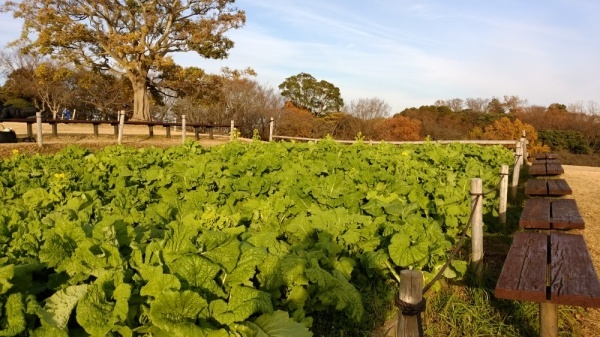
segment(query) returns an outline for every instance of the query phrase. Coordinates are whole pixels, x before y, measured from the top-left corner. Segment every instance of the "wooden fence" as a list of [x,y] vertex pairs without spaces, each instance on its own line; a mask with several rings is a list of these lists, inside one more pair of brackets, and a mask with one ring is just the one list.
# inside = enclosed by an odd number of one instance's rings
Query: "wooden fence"
[[[92,125],[94,136],[99,137],[99,125],[111,125],[114,129],[114,134],[120,145],[125,131],[125,125],[140,125],[148,127],[148,136],[154,137],[154,127],[161,126],[165,128],[167,138],[171,138],[171,129],[174,127],[182,127],[182,143],[186,138],[186,131],[189,127],[194,129],[194,136],[198,141],[201,133],[208,135],[209,139],[214,139],[215,131],[221,129],[231,138],[234,136],[234,131],[235,125],[233,120],[229,125],[195,123],[186,123],[185,115],[181,116],[181,122],[145,121],[125,121],[123,112],[119,114],[119,120],[77,120],[55,119],[42,118],[39,112],[35,118],[7,119],[2,120],[3,122],[22,123],[27,123],[27,134],[26,139],[33,140],[37,140],[39,146],[43,146],[43,139],[42,124],[48,124],[52,126],[52,136],[58,136],[58,125],[62,124],[67,125]],[[37,125],[36,137],[34,137],[33,124]]]

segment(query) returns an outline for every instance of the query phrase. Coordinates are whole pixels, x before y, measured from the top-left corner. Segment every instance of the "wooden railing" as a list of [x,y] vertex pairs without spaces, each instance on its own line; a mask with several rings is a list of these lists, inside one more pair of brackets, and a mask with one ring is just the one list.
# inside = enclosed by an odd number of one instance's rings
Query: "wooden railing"
[[[58,125],[61,124],[85,124],[93,126],[93,133],[95,137],[99,136],[99,125],[110,125],[114,127],[114,136],[118,137],[120,120],[75,120],[59,119],[41,118],[40,124],[48,124],[52,126],[52,136],[58,136]],[[183,127],[184,123],[180,122],[145,121],[124,121],[123,125],[144,125],[148,127],[148,133],[150,137],[154,137],[154,126],[160,126],[165,127],[167,139],[171,137],[171,127]],[[194,129],[195,138],[199,139],[200,132],[207,133],[210,139],[214,139],[214,128],[230,129],[233,124],[229,125],[194,123],[185,123],[185,127]],[[0,122],[23,123],[27,123],[27,138],[34,140],[33,125],[39,122],[36,118],[21,118],[19,119],[6,119],[0,120]]]

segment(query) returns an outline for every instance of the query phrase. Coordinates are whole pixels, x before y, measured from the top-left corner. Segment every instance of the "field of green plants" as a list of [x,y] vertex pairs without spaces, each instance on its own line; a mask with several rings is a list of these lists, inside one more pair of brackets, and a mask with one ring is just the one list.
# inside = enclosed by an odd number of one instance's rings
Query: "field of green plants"
[[[365,319],[365,309],[374,300],[393,303],[393,298],[376,298],[375,286],[393,284],[398,271],[408,268],[423,270],[427,283],[448,259],[448,254],[468,220],[470,209],[470,178],[483,178],[485,191],[497,186],[501,164],[513,164],[512,151],[496,146],[426,144],[409,146],[355,144],[347,147],[327,140],[316,143],[233,143],[206,149],[192,142],[168,149],[111,147],[95,152],[72,146],[52,156],[15,154],[0,164],[0,336],[310,336],[321,318],[333,317],[355,323]],[[468,262],[456,258],[443,275],[449,280],[464,277]],[[491,217],[497,208],[497,196],[486,197],[483,212]]]

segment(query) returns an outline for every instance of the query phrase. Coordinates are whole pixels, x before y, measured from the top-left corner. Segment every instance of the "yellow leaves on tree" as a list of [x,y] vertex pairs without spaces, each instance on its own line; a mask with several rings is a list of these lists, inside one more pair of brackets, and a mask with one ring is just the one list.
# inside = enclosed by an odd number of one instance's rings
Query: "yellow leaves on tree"
[[538,136],[537,132],[533,126],[523,122],[516,117],[513,121],[507,117],[503,117],[496,120],[482,130],[481,128],[475,128],[470,133],[470,139],[497,140],[517,140],[521,138],[523,130],[525,131],[528,142],[528,153],[532,155],[536,153],[551,151],[548,147],[538,142]]
[[392,141],[409,141],[420,140],[421,122],[418,120],[402,116],[396,116],[382,121],[378,128],[377,135],[377,139]]

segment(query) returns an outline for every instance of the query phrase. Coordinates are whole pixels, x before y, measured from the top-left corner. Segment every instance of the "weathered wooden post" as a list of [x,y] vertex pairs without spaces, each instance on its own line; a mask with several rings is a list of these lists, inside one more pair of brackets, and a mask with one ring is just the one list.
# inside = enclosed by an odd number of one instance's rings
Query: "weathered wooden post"
[[40,112],[36,112],[37,133],[37,139],[38,147],[42,147],[43,146],[42,133],[42,115],[41,110]]
[[27,135],[28,141],[32,141],[30,140],[33,139],[33,130],[32,123],[27,122]]
[[[399,299],[406,303],[416,305],[422,301],[423,285],[423,276],[422,272],[413,270],[402,270],[400,273],[400,280]],[[419,337],[418,316],[405,316],[400,311],[398,318],[397,337]]]
[[520,169],[522,165],[522,151],[521,142],[517,140],[516,144],[515,159],[515,163],[513,171],[512,183],[511,190],[513,199],[516,198],[517,194],[518,182],[519,184]]
[[526,132],[524,129],[522,132],[522,136],[520,140],[522,145],[523,162],[522,163],[526,165],[528,165],[528,156],[527,145],[528,141],[526,138]]
[[501,175],[500,187],[499,214],[500,220],[502,225],[506,225],[507,217],[506,213],[507,209],[508,185],[509,166],[504,163],[501,167],[500,175]]
[[272,142],[274,129],[274,121],[273,117],[271,117],[270,122],[270,127],[269,138],[269,142]]
[[540,337],[558,337],[558,305],[550,303],[540,303]]
[[119,110],[119,120],[118,139],[118,145],[121,145],[122,143],[123,133],[124,129],[125,113],[122,109],[120,112]]
[[182,130],[182,144],[186,143],[185,142],[186,134],[186,119],[185,115],[183,115],[181,116]]
[[480,282],[482,278],[483,274],[483,216],[482,212],[483,208],[482,206],[483,202],[483,187],[481,178],[473,178],[471,181],[471,210],[473,214],[471,218],[471,234],[472,238],[471,266],[475,273],[477,281]]
[[230,141],[233,141],[235,137],[234,131],[235,133],[235,127],[234,120],[231,120],[230,133]]

